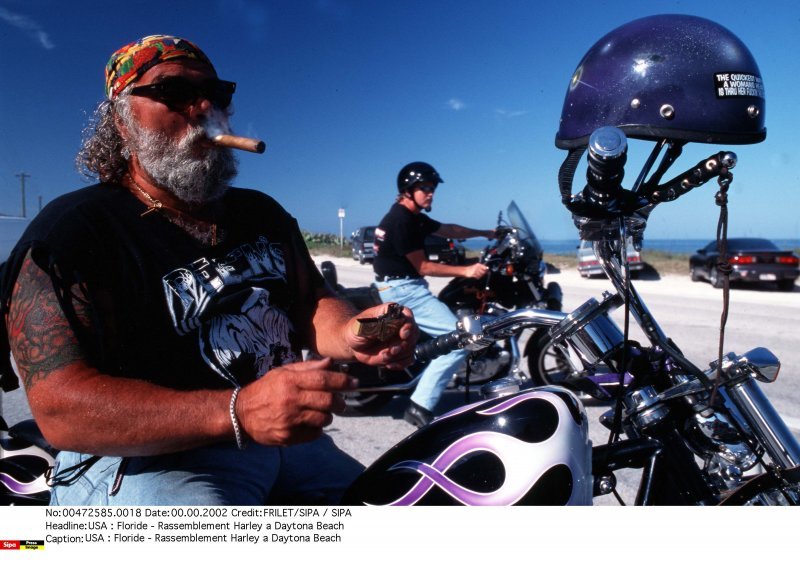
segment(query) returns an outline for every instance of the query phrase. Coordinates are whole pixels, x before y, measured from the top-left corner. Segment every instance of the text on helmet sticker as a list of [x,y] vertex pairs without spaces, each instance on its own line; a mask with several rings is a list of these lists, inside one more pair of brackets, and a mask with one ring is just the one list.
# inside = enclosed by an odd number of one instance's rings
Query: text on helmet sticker
[[765,98],[764,87],[761,77],[750,73],[728,72],[714,73],[714,81],[717,98],[752,97]]

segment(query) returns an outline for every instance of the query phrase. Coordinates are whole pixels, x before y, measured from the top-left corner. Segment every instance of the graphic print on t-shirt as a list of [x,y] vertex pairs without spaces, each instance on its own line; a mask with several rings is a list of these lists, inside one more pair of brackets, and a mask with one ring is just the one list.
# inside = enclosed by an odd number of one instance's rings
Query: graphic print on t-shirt
[[239,246],[220,259],[202,257],[185,267],[174,270],[165,275],[162,280],[169,311],[176,331],[182,335],[198,330],[199,347],[204,360],[216,373],[234,384],[259,377],[274,367],[297,360],[289,342],[292,326],[285,311],[270,303],[270,290],[287,282],[286,269],[282,248],[260,236],[256,242]]

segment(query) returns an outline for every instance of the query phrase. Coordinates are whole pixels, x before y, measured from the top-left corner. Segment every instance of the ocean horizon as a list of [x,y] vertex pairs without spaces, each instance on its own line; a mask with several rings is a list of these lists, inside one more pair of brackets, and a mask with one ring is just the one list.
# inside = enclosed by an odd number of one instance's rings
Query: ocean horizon
[[[643,245],[643,251],[652,250],[682,254],[692,254],[709,243],[709,239],[645,239]],[[24,230],[30,222],[30,218],[0,217],[0,262],[4,261]],[[575,254],[579,244],[579,238],[571,239],[539,239],[545,254]],[[800,239],[780,238],[768,238],[782,249],[793,250],[800,250]],[[461,244],[470,250],[482,250],[488,243],[487,239],[478,238],[466,240]]]
[[[644,239],[642,251],[652,250],[680,254],[693,254],[699,249],[704,247],[711,241],[707,239]],[[545,254],[575,254],[580,242],[578,238],[573,239],[541,239],[540,242]],[[772,238],[766,237],[781,249],[794,250],[800,249],[800,239],[778,238]],[[482,250],[489,242],[485,239],[468,239],[461,244],[470,250]]]

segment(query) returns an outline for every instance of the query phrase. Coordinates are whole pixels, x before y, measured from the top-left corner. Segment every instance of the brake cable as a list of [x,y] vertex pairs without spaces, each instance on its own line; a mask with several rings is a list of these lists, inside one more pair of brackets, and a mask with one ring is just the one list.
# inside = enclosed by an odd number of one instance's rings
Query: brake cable
[[[614,422],[608,440],[609,444],[618,441],[622,430],[622,405],[625,388],[625,376],[628,371],[628,359],[630,342],[629,338],[630,328],[630,312],[631,306],[630,302],[631,292],[630,268],[627,251],[627,237],[624,220],[620,217],[620,240],[621,246],[619,252],[621,265],[624,269],[624,310],[622,351],[620,359],[619,385],[615,403]],[[624,505],[621,496],[617,495],[618,502]]]

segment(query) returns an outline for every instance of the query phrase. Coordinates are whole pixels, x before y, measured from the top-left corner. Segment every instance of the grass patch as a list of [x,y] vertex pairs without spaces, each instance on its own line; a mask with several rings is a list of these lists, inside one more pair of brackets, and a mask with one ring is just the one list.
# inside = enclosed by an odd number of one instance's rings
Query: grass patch
[[325,255],[338,258],[351,258],[352,254],[348,243],[344,243],[346,247],[342,248],[337,244],[306,243],[312,255]]
[[663,251],[644,248],[642,251],[642,259],[647,263],[654,267],[660,275],[669,274],[688,275],[689,271],[689,260],[690,254],[684,253],[672,253]]
[[[645,248],[642,252],[642,258],[645,263],[651,266],[661,275],[669,274],[688,275],[689,257],[691,255],[684,253],[672,253]],[[551,264],[560,270],[577,270],[577,257],[573,254],[552,254],[544,253],[544,261]]]
[[558,254],[544,253],[543,258],[546,263],[555,267],[560,271],[573,270],[577,270],[577,259],[575,254]]

